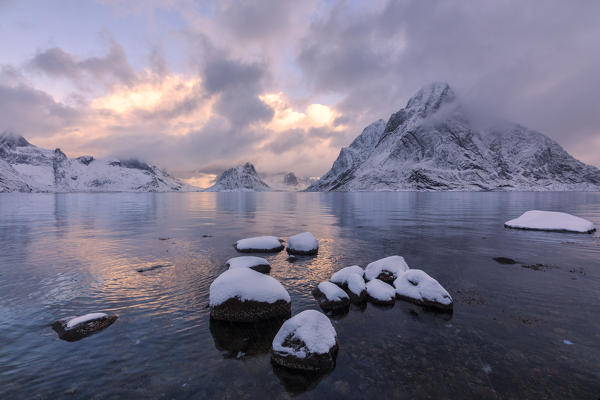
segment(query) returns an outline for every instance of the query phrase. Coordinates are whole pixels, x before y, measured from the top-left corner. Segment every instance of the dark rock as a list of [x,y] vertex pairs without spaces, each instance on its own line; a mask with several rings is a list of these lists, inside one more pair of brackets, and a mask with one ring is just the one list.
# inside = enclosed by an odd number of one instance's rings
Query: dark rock
[[498,263],[508,265],[516,264],[518,262],[510,258],[504,257],[496,257],[492,259]]
[[211,318],[217,320],[241,322],[253,322],[263,320],[279,318],[285,318],[291,316],[291,303],[283,300],[278,300],[273,303],[254,301],[250,300],[242,301],[236,297],[228,300],[216,306],[210,306],[210,314]]
[[291,263],[296,262],[298,258],[294,255],[290,255],[287,257],[287,261]]
[[273,339],[285,320],[281,318],[250,323],[245,323],[222,321],[211,319],[209,327],[217,350],[227,352],[224,358],[239,358],[240,353],[245,357],[268,353],[271,347]]
[[77,325],[71,328],[67,328],[67,323],[75,317],[69,317],[59,320],[52,324],[52,328],[56,331],[60,339],[72,342],[77,341],[102,330],[113,324],[117,320],[118,316],[113,314],[114,315],[108,315],[104,317],[88,321]]
[[291,173],[287,173],[284,177],[284,184],[294,186],[298,184],[298,182],[297,178],[293,172],[289,172]]
[[77,157],[77,160],[81,163],[85,165],[89,165],[93,160],[94,162],[94,158],[93,156],[85,155],[83,156]]
[[170,264],[158,264],[154,265],[147,267],[140,268],[136,270],[137,272],[141,273],[158,269],[173,266]]
[[[335,368],[335,362],[339,348],[339,345],[336,339],[336,343],[328,353],[320,354],[310,353],[304,358],[299,358],[292,355],[280,353],[272,350],[271,353],[271,359],[276,363],[286,368],[299,370],[312,371],[330,370]],[[303,342],[289,338],[284,341],[284,345],[299,348],[303,347]]]

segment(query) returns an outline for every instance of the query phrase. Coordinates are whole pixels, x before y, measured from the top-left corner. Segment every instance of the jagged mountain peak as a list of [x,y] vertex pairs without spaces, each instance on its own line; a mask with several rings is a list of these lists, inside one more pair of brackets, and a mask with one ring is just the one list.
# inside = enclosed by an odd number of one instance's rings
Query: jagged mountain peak
[[253,164],[249,162],[244,163],[244,164],[225,170],[217,179],[216,183],[205,191],[215,192],[226,191],[269,191],[270,187],[259,177]]
[[393,114],[384,126],[380,120],[368,126],[347,148],[342,148],[331,169],[320,180],[309,187],[308,191],[401,190],[600,190],[600,171],[595,167],[583,164],[571,156],[557,143],[542,134],[511,122],[496,123],[496,119],[485,119],[494,123],[482,125],[479,116],[465,111],[454,92],[447,83],[437,82],[424,87],[408,100],[406,107]]
[[11,148],[21,147],[32,146],[24,137],[9,131],[5,131],[0,134],[0,146],[5,146]]

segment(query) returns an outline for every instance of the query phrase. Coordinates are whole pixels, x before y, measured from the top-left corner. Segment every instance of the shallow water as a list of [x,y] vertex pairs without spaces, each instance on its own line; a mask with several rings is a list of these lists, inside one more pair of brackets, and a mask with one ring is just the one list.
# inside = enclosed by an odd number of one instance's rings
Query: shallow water
[[[502,223],[529,209],[566,211],[591,220],[600,228],[600,193],[172,193],[168,194],[2,194],[0,202],[0,398],[237,398],[362,398],[376,396],[383,398],[598,398],[600,390],[600,234],[585,235],[507,230]],[[423,269],[445,286],[456,302],[452,316],[427,312],[420,307],[399,301],[390,309],[368,305],[332,319],[341,345],[335,370],[320,376],[294,374],[270,365],[268,346],[278,327],[277,322],[240,328],[210,322],[207,306],[209,284],[224,270],[223,263],[236,254],[231,243],[240,238],[268,234],[286,237],[308,229],[320,239],[319,255],[288,263],[285,252],[266,256],[272,263],[271,275],[280,280],[292,296],[292,313],[319,307],[310,293],[313,286],[344,266],[366,263],[391,254],[402,254],[411,266]],[[106,330],[77,342],[60,341],[49,325],[59,318],[95,311],[116,312],[120,318]],[[514,266],[496,263],[493,257],[509,257],[519,261]],[[136,270],[158,264],[166,266],[141,273]],[[522,268],[541,263],[543,268]]]

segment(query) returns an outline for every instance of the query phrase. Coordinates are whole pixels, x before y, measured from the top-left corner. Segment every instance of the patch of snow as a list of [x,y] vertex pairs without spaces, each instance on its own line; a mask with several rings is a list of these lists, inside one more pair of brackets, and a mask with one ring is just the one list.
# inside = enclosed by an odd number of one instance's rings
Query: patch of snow
[[[284,322],[274,339],[272,345],[274,351],[289,354],[300,358],[304,358],[311,354],[327,354],[336,344],[337,334],[328,317],[322,313],[314,310],[307,310],[298,314]],[[292,341],[300,341],[304,345],[298,349],[282,345],[290,336]]]
[[276,249],[282,247],[279,237],[271,236],[261,236],[259,237],[255,237],[238,240],[236,243],[236,248],[239,250],[255,250],[253,249],[263,250]]
[[439,284],[439,282],[421,270],[415,269],[410,269],[395,280],[394,285],[396,289],[396,293],[401,296],[421,301],[426,301],[438,303],[445,305],[449,305],[452,303],[452,299],[448,292]]
[[531,210],[524,213],[519,217],[506,222],[504,226],[511,228],[536,230],[557,231],[588,233],[595,230],[594,224],[587,220],[567,213],[547,211]]
[[292,250],[300,251],[305,252],[316,250],[318,249],[318,241],[315,237],[311,232],[304,232],[290,237],[289,240],[288,248]]
[[396,278],[409,269],[409,267],[402,256],[394,255],[392,256],[386,257],[375,261],[367,265],[365,272],[365,278],[369,281],[378,277],[382,272],[386,271],[392,273]]
[[322,282],[318,284],[318,288],[326,297],[328,301],[339,301],[343,299],[347,299],[349,298],[345,291],[335,284],[330,282]]
[[390,301],[394,299],[396,294],[395,288],[390,285],[378,279],[373,279],[366,283],[367,294],[371,297],[381,301]]
[[262,257],[248,256],[239,256],[241,257],[236,257],[229,259],[226,263],[229,267],[229,269],[242,268],[251,268],[260,265],[270,265],[268,261]]
[[564,344],[569,345],[573,345],[573,342],[569,341],[571,340],[565,339],[563,341]]
[[269,276],[248,268],[236,268],[226,270],[213,281],[209,289],[209,303],[211,307],[217,306],[232,298],[236,297],[242,301],[251,301],[273,303],[279,300],[290,302],[290,297],[286,289],[275,279]]
[[341,285],[347,285],[349,290],[354,294],[359,295],[366,287],[363,276],[364,270],[360,266],[354,265],[353,266],[345,267],[333,274],[330,280],[332,282]]
[[107,314],[103,313],[89,313],[69,320],[66,325],[66,329],[71,329],[75,327],[80,324],[94,320],[102,318],[107,317]]

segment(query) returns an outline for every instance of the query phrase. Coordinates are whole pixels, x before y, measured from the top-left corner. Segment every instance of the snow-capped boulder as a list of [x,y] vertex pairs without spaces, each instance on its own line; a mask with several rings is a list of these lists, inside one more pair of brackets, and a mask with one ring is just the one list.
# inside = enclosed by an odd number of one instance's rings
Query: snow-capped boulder
[[317,299],[321,308],[326,311],[340,311],[348,308],[350,304],[350,299],[347,293],[334,283],[328,282],[321,282],[312,292],[313,296]]
[[245,253],[252,253],[277,252],[281,251],[284,247],[280,238],[273,236],[261,236],[259,237],[255,237],[243,239],[237,241],[234,246],[237,251]]
[[431,277],[422,270],[414,269],[410,269],[395,280],[394,285],[397,297],[400,299],[412,302],[421,305],[439,309],[445,311],[449,311],[453,309],[453,302],[452,298],[446,290],[440,285],[438,281]]
[[242,322],[251,322],[274,318],[286,317],[290,315],[291,311],[290,297],[286,289],[276,279],[248,268],[236,268],[226,270],[213,281],[209,289],[209,297],[210,315],[212,319]]
[[241,268],[249,268],[262,273],[268,274],[271,268],[270,263],[265,259],[261,257],[249,256],[242,256],[240,257],[235,257],[230,259],[226,262],[226,266],[230,269]]
[[290,237],[287,249],[288,254],[305,255],[313,255],[317,254],[318,250],[318,241],[315,237],[311,232],[304,232]]
[[224,171],[217,179],[216,183],[204,191],[210,192],[256,192],[271,191],[271,189],[258,175],[252,163],[248,162],[244,164]]
[[343,268],[332,275],[330,281],[342,288],[349,295],[351,303],[361,303],[365,301],[367,297],[366,286],[363,276],[365,271],[359,266],[352,266]]
[[391,115],[387,122],[379,120],[367,127],[348,147],[342,148],[331,169],[310,187],[306,191],[345,191],[460,190],[535,190],[544,191],[587,190],[600,191],[600,170],[577,160],[570,155],[556,142],[542,134],[517,124],[504,121],[498,118],[482,118],[481,113],[463,106],[458,97],[447,83],[437,82],[423,87],[410,99],[404,108]]
[[409,267],[402,256],[394,255],[374,261],[366,266],[364,275],[366,280],[369,281],[373,279],[379,279],[390,284],[403,273],[409,269]]
[[368,296],[369,301],[376,304],[385,305],[390,305],[394,304],[396,293],[395,289],[390,285],[378,279],[373,279],[366,283],[366,288]]
[[68,341],[76,341],[105,329],[117,320],[118,316],[113,314],[111,315],[104,313],[91,313],[80,316],[64,318],[52,324],[52,328],[56,331],[60,339]]
[[289,368],[314,371],[332,369],[335,365],[338,348],[337,334],[329,318],[320,312],[313,310],[306,310],[296,315],[284,323],[275,337],[272,344],[271,357],[273,361],[282,366]]
[[524,212],[520,217],[506,222],[504,226],[508,228],[527,230],[536,230],[558,232],[581,233],[591,233],[596,230],[593,223],[585,219],[566,213],[534,210]]

